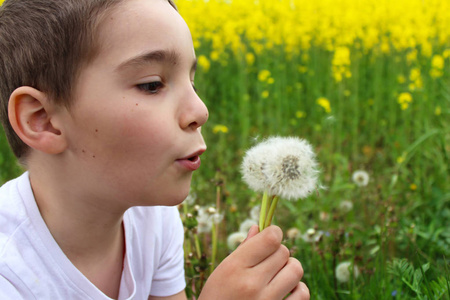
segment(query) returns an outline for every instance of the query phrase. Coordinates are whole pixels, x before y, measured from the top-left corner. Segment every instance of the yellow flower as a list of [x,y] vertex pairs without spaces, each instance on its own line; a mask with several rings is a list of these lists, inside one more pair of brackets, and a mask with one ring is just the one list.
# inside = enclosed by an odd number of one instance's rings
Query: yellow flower
[[406,82],[406,78],[402,75],[398,75],[397,78],[397,82],[401,84],[405,83]]
[[409,63],[417,61],[417,50],[415,49],[413,50],[406,55],[407,60]]
[[251,65],[250,66],[254,64],[255,60],[255,57],[253,53],[247,52],[249,53],[246,53],[245,57],[247,65]]
[[212,51],[210,54],[210,56],[211,60],[216,61],[219,59],[220,55],[218,51]]
[[443,71],[445,62],[443,57],[439,55],[434,55],[432,59],[431,65],[430,76],[433,78],[443,77]]
[[271,76],[271,72],[267,70],[261,70],[258,74],[258,80],[262,82],[266,82],[270,77]]
[[228,133],[229,130],[227,126],[219,124],[217,125],[215,125],[212,130],[214,134],[216,134],[220,132],[223,133]]
[[336,82],[338,82],[342,81],[344,75],[347,79],[351,77],[351,73],[349,69],[350,63],[351,65],[350,56],[350,49],[346,47],[338,47],[335,51],[332,62],[332,66],[333,76]]
[[443,76],[443,71],[438,69],[432,68],[429,73],[432,78],[438,78]]
[[407,92],[403,92],[398,96],[397,100],[400,105],[402,110],[406,110],[409,106],[409,105],[412,101],[413,100],[411,94]]
[[269,96],[269,91],[265,90],[266,91],[263,91],[261,95],[263,99],[264,98],[268,98]]
[[441,71],[444,67],[444,58],[440,55],[434,55],[432,59],[432,64],[431,62],[432,68],[440,69]]
[[413,191],[415,191],[417,189],[417,185],[413,183],[410,185],[410,189]]
[[443,56],[445,58],[449,58],[450,56],[450,49],[446,49],[445,51],[444,49]]
[[409,77],[410,81],[415,81],[421,78],[421,72],[419,68],[415,68],[411,69]]
[[306,115],[306,113],[302,111],[297,111],[296,113],[296,117],[299,118],[304,118]]
[[437,116],[441,115],[442,111],[441,107],[440,106],[436,106],[435,111],[434,112],[436,116]]
[[406,153],[404,151],[401,156],[397,158],[397,163],[400,164],[401,164],[405,161],[406,157]]
[[325,111],[326,113],[330,113],[331,111],[330,102],[327,98],[321,97],[317,99],[317,104],[322,107]]
[[306,73],[308,70],[309,69],[305,66],[300,66],[302,65],[298,66],[298,68],[297,68],[300,73]]
[[206,72],[208,72],[210,68],[210,62],[206,56],[204,55],[200,55],[198,58],[198,65]]

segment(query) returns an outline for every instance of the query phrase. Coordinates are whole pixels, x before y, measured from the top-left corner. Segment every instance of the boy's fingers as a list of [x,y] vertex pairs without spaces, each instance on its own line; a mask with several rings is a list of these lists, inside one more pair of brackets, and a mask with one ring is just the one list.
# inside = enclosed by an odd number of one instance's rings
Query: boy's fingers
[[[258,264],[269,256],[273,253],[280,247],[282,238],[282,232],[280,228],[276,226],[270,226],[262,231],[261,233],[255,235],[251,238],[247,238],[245,243],[236,249],[231,255],[238,256],[240,261],[242,261],[245,267],[252,267]],[[251,229],[253,235],[253,229]]]
[[[288,260],[286,264],[275,276],[269,284],[269,285],[273,291],[276,291],[276,298],[283,297],[289,293],[295,294],[299,294],[299,292],[293,292],[298,288],[298,285],[303,275],[303,269],[300,262],[296,259],[291,257]],[[294,299],[302,299],[300,298],[291,298]]]
[[284,299],[286,300],[309,300],[310,298],[310,293],[308,287],[303,282],[299,282],[297,286],[294,289],[289,296]]
[[[277,250],[258,265],[254,267],[257,268],[259,273],[266,279],[265,283],[269,283],[277,277],[278,277],[278,273],[282,271],[287,265],[289,259],[290,253],[287,247],[281,244]],[[289,291],[292,289],[294,285],[288,290]]]

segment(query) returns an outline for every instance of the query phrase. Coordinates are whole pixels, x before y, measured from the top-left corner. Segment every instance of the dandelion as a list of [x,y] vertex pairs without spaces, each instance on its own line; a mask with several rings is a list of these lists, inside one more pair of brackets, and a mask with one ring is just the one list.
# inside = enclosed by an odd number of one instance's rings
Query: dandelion
[[317,231],[313,228],[309,228],[302,236],[301,234],[301,237],[305,242],[310,243],[317,243],[321,239],[323,235],[323,231]]
[[[305,140],[294,137],[271,137],[248,150],[243,160],[241,168],[244,181],[255,191],[264,193],[261,207],[260,220],[260,230],[270,225],[277,202],[279,197],[289,200],[296,200],[308,196],[317,186],[318,172],[316,159],[311,145]],[[270,201],[267,196],[272,196]]]
[[319,214],[319,219],[322,221],[328,221],[330,217],[329,213],[324,211],[321,211]]
[[235,232],[231,234],[230,234],[227,239],[227,245],[230,250],[234,250],[235,249],[246,239],[246,235],[248,235],[244,232]]
[[366,171],[360,170],[358,170],[353,173],[352,178],[353,182],[360,187],[367,186],[369,182],[369,175]]
[[259,220],[260,212],[260,206],[258,205],[256,206],[254,206],[250,211],[250,218],[253,220],[259,221],[257,220]]
[[253,219],[245,219],[240,225],[239,230],[240,232],[244,232],[244,233],[248,232],[253,225],[258,225],[257,221]]
[[294,240],[300,237],[301,237],[301,233],[299,229],[294,227],[287,230],[286,235],[288,239]]
[[198,225],[197,230],[198,233],[206,233],[211,232],[213,223],[211,219],[208,214],[206,214],[203,210],[199,210],[199,212],[197,218]]
[[[351,274],[350,267],[352,266],[352,262],[343,262],[341,263],[336,267],[335,274],[337,280],[342,283],[348,282],[350,280]],[[353,267],[353,277],[356,279],[359,275],[359,270],[356,265],[354,266]]]
[[339,209],[343,212],[346,213],[350,212],[353,208],[353,202],[352,202],[348,200],[344,200],[342,201],[341,201],[339,205]]
[[200,233],[208,233],[212,231],[213,224],[218,224],[222,221],[224,217],[224,213],[218,213],[214,207],[200,207],[198,208],[197,219],[198,225],[197,232]]
[[184,203],[185,203],[190,206],[190,205],[194,205],[195,201],[196,201],[197,197],[196,193],[192,193],[190,192],[184,201]]

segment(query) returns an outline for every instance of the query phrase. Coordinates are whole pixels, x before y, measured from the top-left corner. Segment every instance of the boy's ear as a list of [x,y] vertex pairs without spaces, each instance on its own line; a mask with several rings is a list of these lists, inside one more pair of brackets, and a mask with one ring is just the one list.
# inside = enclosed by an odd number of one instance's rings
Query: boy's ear
[[8,108],[9,119],[12,127],[21,140],[32,148],[50,154],[57,154],[62,152],[67,147],[67,143],[59,127],[58,116],[57,114],[58,110],[55,104],[50,102],[46,94],[34,88],[27,86],[23,86],[16,89],[10,96]]

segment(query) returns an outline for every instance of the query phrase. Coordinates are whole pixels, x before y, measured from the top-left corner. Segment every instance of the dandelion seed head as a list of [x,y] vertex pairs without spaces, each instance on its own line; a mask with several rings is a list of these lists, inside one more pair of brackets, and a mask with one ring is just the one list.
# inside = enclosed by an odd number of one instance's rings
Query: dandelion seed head
[[190,205],[194,205],[197,198],[197,197],[196,193],[194,193],[190,191],[188,195],[184,201],[185,204]]
[[339,207],[340,210],[345,213],[350,212],[353,208],[353,202],[348,200],[344,200],[340,202]]
[[252,219],[246,219],[240,224],[239,231],[242,232],[247,233],[253,225],[258,225],[258,222],[256,220]]
[[234,250],[235,249],[246,239],[247,233],[243,232],[235,232],[231,234],[230,234],[227,239],[227,245],[230,250]]
[[248,184],[251,189],[258,192],[266,192],[270,195],[275,195],[288,200],[294,200],[308,196],[311,192],[317,188],[317,183],[318,175],[317,164],[312,147],[307,141],[294,137],[271,137],[258,144],[247,151],[241,167],[244,181]]
[[269,154],[267,147],[261,147],[261,144],[258,145],[248,150],[245,155],[241,166],[241,170],[243,175],[243,179],[248,185],[251,189],[257,192],[262,192],[266,189],[267,183],[267,177],[264,172],[266,164],[266,158]]
[[369,181],[369,175],[366,171],[362,170],[356,170],[352,175],[352,179],[355,184],[361,187],[366,186],[368,185]]
[[215,213],[211,215],[212,221],[213,223],[218,224],[222,222],[224,218],[224,213],[216,213],[218,212]]
[[[348,262],[343,262],[339,264],[336,268],[335,272],[336,278],[339,282],[344,283],[349,281],[350,279],[351,273],[350,268],[352,264],[351,262],[347,261]],[[359,276],[359,270],[357,266],[355,265],[353,269],[353,275],[355,279]]]
[[316,243],[320,241],[323,235],[323,231],[317,231],[313,228],[309,228],[301,237],[305,242],[310,243]]
[[301,233],[299,229],[297,228],[293,227],[289,229],[288,229],[286,233],[287,238],[290,239],[294,240],[300,237],[301,235]]
[[213,207],[199,207],[197,210],[197,220],[198,224],[197,231],[199,233],[206,233],[211,232],[213,224],[214,223],[216,224],[221,222],[223,220],[224,214],[222,213],[217,213],[215,208]]
[[330,217],[329,213],[324,211],[321,211],[319,214],[319,219],[322,221],[328,221]]
[[256,205],[258,206],[254,206],[250,211],[250,218],[256,221],[258,221],[260,216],[260,212],[261,208],[260,205]]
[[276,137],[271,140],[269,144],[273,149],[271,155],[271,159],[267,161],[264,171],[267,177],[268,193],[272,195],[276,195],[289,200],[295,200],[299,198],[304,198],[316,189],[318,176],[317,164],[313,150],[311,145],[304,140],[292,137],[286,138]]

